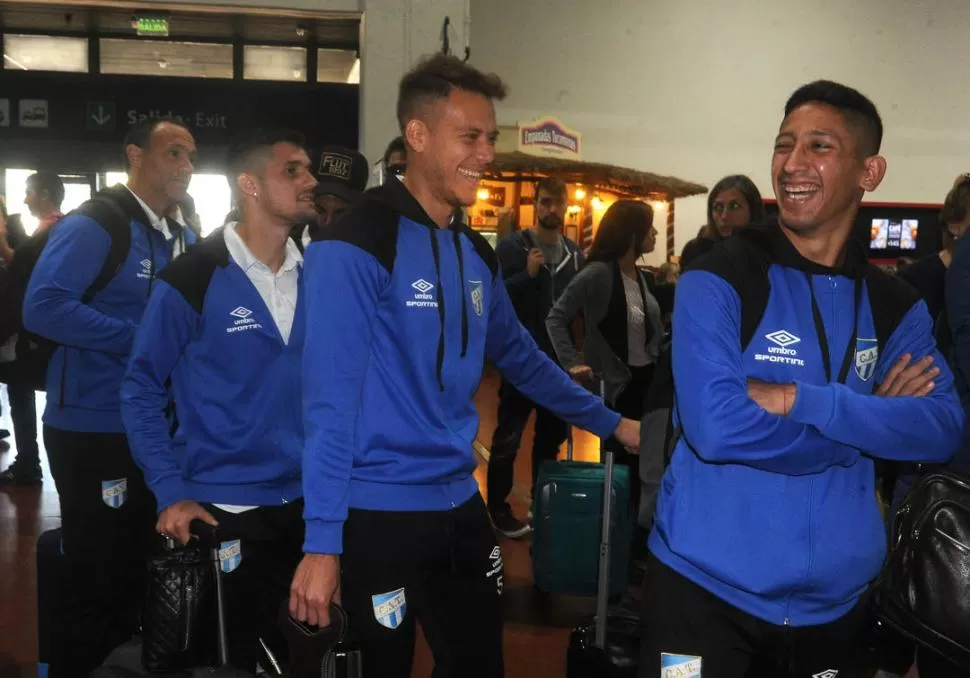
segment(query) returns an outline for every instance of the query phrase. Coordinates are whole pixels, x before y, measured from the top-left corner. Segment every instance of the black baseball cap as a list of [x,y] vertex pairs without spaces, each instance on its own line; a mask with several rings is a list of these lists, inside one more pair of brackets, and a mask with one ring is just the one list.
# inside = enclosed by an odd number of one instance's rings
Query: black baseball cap
[[366,158],[358,151],[345,147],[334,146],[322,148],[317,174],[318,184],[315,189],[315,195],[333,195],[353,203],[357,202],[366,188],[369,176],[369,167]]

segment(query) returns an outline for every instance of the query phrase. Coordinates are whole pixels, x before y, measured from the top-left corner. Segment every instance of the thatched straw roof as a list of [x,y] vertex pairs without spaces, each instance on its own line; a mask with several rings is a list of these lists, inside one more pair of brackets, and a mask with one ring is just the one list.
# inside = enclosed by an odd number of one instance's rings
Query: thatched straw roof
[[496,154],[493,164],[485,178],[504,181],[533,181],[543,176],[554,175],[570,183],[577,183],[634,197],[665,200],[669,200],[707,193],[708,187],[679,179],[605,164],[549,157],[537,157],[516,151]]

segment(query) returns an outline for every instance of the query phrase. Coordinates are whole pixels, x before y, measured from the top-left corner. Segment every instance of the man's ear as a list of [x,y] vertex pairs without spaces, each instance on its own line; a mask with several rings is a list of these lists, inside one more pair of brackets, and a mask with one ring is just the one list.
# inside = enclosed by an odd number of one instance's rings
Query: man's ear
[[865,170],[861,186],[864,191],[869,192],[875,191],[881,183],[887,171],[887,161],[883,156],[879,155],[867,157],[865,161]]
[[248,173],[241,173],[236,180],[236,184],[238,191],[242,194],[258,200],[258,187],[256,179],[254,176]]
[[133,168],[140,167],[143,156],[143,149],[134,144],[128,144],[125,149],[126,156],[128,160],[129,167]]
[[428,146],[429,129],[427,125],[424,121],[417,119],[412,119],[405,125],[404,135],[409,146],[417,152],[424,152]]

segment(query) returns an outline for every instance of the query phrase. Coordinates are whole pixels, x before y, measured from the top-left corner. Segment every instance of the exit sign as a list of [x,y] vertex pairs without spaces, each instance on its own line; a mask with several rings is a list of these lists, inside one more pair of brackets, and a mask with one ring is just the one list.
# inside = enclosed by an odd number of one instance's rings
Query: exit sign
[[167,18],[155,16],[136,16],[131,20],[138,36],[144,36],[167,37],[169,34],[169,22]]

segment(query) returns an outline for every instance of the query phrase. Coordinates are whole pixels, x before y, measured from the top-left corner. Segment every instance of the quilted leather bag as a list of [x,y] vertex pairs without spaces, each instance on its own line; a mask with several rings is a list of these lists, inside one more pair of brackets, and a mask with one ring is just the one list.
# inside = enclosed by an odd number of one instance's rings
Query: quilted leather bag
[[210,664],[215,655],[215,589],[211,555],[194,540],[182,547],[169,540],[162,551],[150,559],[148,567],[146,604],[143,619],[143,638],[142,661],[145,669],[151,673],[173,672]]
[[970,669],[970,477],[950,471],[939,471],[922,476],[904,500],[894,519],[892,548],[887,562],[873,590],[872,607],[877,616],[897,631],[948,659],[964,670]]

